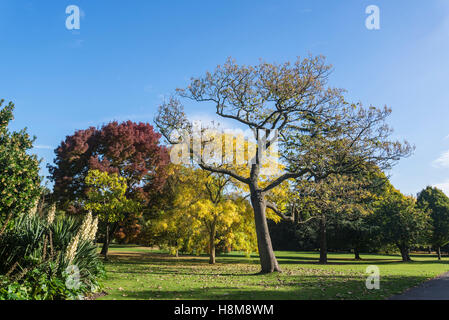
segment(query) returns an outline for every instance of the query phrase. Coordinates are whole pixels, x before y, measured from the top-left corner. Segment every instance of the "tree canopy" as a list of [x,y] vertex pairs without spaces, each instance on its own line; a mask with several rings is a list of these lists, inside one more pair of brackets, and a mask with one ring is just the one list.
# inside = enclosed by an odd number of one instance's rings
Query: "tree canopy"
[[111,173],[116,173],[125,179],[128,186],[127,195],[147,203],[153,194],[161,189],[166,178],[165,169],[169,159],[166,148],[159,144],[160,134],[154,131],[152,126],[146,123],[136,123],[129,121],[121,123],[113,121],[99,128],[91,127],[85,130],[78,130],[72,135],[67,137],[55,151],[56,155],[53,165],[49,165],[50,178],[54,183],[54,195],[56,200],[65,207],[75,211],[81,208],[78,201],[86,198],[86,189],[85,178],[90,170],[98,170]]

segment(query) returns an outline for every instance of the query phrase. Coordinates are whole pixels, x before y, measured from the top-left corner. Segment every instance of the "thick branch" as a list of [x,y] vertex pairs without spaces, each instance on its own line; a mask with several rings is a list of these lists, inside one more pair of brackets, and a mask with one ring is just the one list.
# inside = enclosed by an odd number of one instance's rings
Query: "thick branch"
[[277,207],[273,204],[269,202],[267,202],[266,205],[266,207],[270,209],[276,214],[283,219],[287,221],[295,222],[294,221],[294,216],[287,216],[277,209]]
[[282,183],[284,181],[292,178],[296,178],[300,177],[309,172],[309,169],[304,169],[299,172],[295,173],[286,173],[281,176],[274,181],[262,190],[262,192],[266,192],[276,187]]
[[243,177],[235,173],[230,170],[217,168],[209,166],[203,163],[199,163],[198,165],[199,165],[201,169],[206,170],[212,172],[219,173],[223,174],[228,175],[243,183],[248,184],[250,183],[249,179]]

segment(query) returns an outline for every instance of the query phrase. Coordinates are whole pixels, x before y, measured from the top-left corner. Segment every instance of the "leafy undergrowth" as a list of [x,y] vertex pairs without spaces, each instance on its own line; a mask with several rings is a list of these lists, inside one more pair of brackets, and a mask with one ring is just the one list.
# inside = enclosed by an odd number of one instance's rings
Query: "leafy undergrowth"
[[[433,255],[412,255],[414,262],[402,263],[399,256],[375,255],[363,255],[361,261],[355,261],[350,254],[329,254],[329,263],[325,265],[317,264],[318,254],[307,252],[275,252],[283,272],[265,275],[256,274],[260,271],[257,256],[246,257],[240,252],[217,256],[217,265],[209,265],[207,256],[187,256],[173,257],[158,251],[136,246],[118,246],[111,249],[110,262],[106,263],[107,279],[104,284],[107,295],[98,299],[210,299],[215,300],[240,299],[385,299],[449,270],[448,257],[439,262]],[[379,267],[381,277],[379,290],[366,290],[365,282],[368,275],[365,271],[368,265],[375,265]]]

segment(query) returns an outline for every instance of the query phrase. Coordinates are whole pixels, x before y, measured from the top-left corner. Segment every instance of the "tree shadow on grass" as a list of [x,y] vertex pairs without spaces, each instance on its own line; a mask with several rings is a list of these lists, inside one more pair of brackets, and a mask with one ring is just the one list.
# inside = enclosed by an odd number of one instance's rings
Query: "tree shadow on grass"
[[[193,264],[208,264],[209,257],[204,255],[198,256],[185,255],[181,255],[177,257],[162,253],[145,253],[138,252],[119,254],[112,252],[108,255],[112,262],[113,261],[118,259],[124,263],[135,264],[139,264],[143,261],[150,261],[154,264],[186,264],[184,263]],[[259,263],[257,259],[254,259],[242,257],[234,257],[232,258],[219,256],[216,258],[219,263],[234,264],[257,264]]]
[[[207,257],[201,257],[183,256],[178,258],[164,254],[158,253],[134,253],[130,255],[122,255],[118,256],[111,254],[109,263],[113,265],[116,264],[134,266],[132,267],[141,266],[145,269],[150,269],[152,273],[163,275],[175,274],[184,275],[190,275],[209,274],[218,268],[225,267],[231,267],[239,265],[256,266],[260,265],[258,259],[252,259],[233,257],[231,258],[227,256],[217,258],[217,264],[213,265],[208,264]],[[394,259],[368,258],[361,260],[344,260],[340,258],[332,258],[330,257],[326,265],[345,265],[349,266],[372,265],[412,264],[436,264],[447,263],[446,261],[430,260],[420,261],[402,262],[400,258]],[[317,260],[312,257],[302,257],[280,256],[278,258],[280,265],[294,265],[298,264],[305,265],[322,265]],[[258,275],[258,271],[243,274],[239,272],[231,273],[227,269],[221,274],[228,276],[241,276]],[[196,270],[182,270],[183,267],[188,269],[201,267],[201,273]],[[128,273],[139,274],[140,270],[132,271],[128,269]],[[170,269],[176,268],[175,271]]]
[[[362,260],[359,260],[347,258],[336,258],[328,257],[328,261],[327,265],[354,265],[373,264],[373,262],[382,264],[391,263],[396,263],[401,261],[400,257],[390,259],[372,258],[362,258]],[[277,256],[277,259],[280,264],[319,264],[319,257],[315,258],[316,257],[297,257],[281,256]]]
[[[187,264],[196,265],[208,265],[208,257],[204,256],[183,256],[175,257],[164,254],[152,253],[132,253],[128,254],[124,254],[119,257],[122,264],[141,264],[143,260],[156,264],[165,265],[168,263],[172,265],[177,264],[183,265]],[[237,257],[219,256],[216,258],[217,264],[259,264],[259,258],[257,255],[253,258]],[[306,257],[285,257],[281,256],[277,257],[279,264],[320,264],[318,258]],[[375,260],[345,260],[337,258],[328,258],[328,264],[342,265],[343,264],[362,264],[374,261],[382,261],[381,259]],[[108,257],[113,261],[118,257],[112,253]],[[382,262],[398,262],[398,260],[386,260]]]
[[[301,276],[292,276],[290,282],[253,284],[249,287],[242,288],[238,286],[218,286],[198,288],[181,288],[174,290],[168,290],[152,288],[132,291],[123,290],[119,294],[128,299],[153,299],[170,300],[181,299],[179,300],[189,299],[202,300],[200,299],[217,300],[300,300],[304,299],[317,300],[331,300],[386,299],[393,295],[404,292],[406,289],[419,284],[426,280],[426,277],[418,276],[389,276],[382,280],[380,290],[370,290],[366,289],[364,276],[356,279],[351,279],[347,276],[331,275],[333,276],[321,275],[303,275]],[[105,299],[112,298],[106,296]],[[116,296],[115,292],[112,296]]]

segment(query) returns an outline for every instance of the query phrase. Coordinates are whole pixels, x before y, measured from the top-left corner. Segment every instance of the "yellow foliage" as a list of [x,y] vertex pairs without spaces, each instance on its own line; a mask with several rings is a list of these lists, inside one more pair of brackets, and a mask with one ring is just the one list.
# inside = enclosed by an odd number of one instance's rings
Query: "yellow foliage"
[[166,240],[165,245],[173,252],[180,250],[190,253],[209,253],[211,235],[215,244],[224,247],[231,247],[236,250],[240,250],[250,253],[257,249],[253,212],[249,202],[227,190],[237,188],[227,178],[210,174],[202,170],[185,167],[180,167],[178,171],[169,178],[172,185],[173,200],[161,214],[158,220],[153,223],[154,234]]

